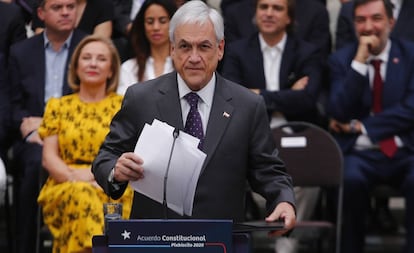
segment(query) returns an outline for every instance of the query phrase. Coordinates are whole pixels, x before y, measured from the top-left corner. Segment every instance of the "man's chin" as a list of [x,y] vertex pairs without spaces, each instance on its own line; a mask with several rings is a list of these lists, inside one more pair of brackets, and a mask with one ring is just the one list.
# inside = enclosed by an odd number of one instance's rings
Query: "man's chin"
[[206,84],[203,79],[198,76],[187,76],[184,80],[187,85],[191,90],[196,91],[202,89]]
[[379,48],[370,48],[369,53],[370,51],[370,54],[377,56],[378,55],[383,51]]

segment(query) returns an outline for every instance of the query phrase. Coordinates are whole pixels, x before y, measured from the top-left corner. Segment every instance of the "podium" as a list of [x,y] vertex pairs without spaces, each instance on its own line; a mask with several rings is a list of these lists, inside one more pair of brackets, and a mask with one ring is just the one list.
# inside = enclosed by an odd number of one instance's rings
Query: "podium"
[[144,220],[114,220],[108,221],[108,235],[93,236],[93,253],[138,253],[142,252],[147,253],[233,253],[249,253],[251,248],[250,241],[250,237],[248,233],[243,233],[233,232],[233,222],[230,220],[202,220],[182,219],[178,220],[166,219],[155,219]]

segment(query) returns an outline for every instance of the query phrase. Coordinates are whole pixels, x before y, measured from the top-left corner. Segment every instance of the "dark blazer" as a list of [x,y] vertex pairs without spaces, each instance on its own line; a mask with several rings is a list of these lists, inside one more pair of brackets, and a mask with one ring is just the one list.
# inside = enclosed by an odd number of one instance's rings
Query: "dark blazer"
[[[293,36],[288,36],[283,54],[279,72],[280,91],[267,91],[264,71],[262,50],[261,52],[258,32],[248,38],[237,41],[228,45],[227,50],[224,57],[222,71],[222,76],[251,89],[261,89],[261,94],[265,100],[267,109],[271,112],[276,111],[283,113],[288,120],[298,120],[315,121],[316,105],[319,93],[321,88],[323,61],[321,56],[315,46],[302,40],[298,39]],[[309,82],[304,90],[297,91],[290,89],[296,81],[305,76],[309,76]]]
[[[241,86],[224,79],[217,73],[217,80],[203,148],[207,156],[198,181],[193,210],[192,218],[232,219],[239,221],[244,219],[244,202],[247,178],[253,190],[264,196],[267,201],[268,211],[272,210],[279,202],[284,201],[294,203],[294,196],[290,177],[285,172],[284,164],[277,157],[269,126],[266,117],[265,107],[262,98]],[[109,173],[122,153],[133,151],[138,137],[146,123],[151,123],[156,118],[182,130],[184,129],[177,84],[177,73],[173,72],[142,84],[132,86],[126,92],[121,110],[115,116],[110,127],[110,131],[95,160],[92,169],[96,179],[106,192],[114,198],[120,197],[125,187],[120,191],[112,191],[107,180]],[[163,218],[163,213],[162,205],[140,194],[135,192],[131,218]],[[169,218],[180,218],[177,214],[170,212]],[[229,117],[223,116],[224,112],[229,113]]]
[[[325,6],[318,1],[312,0],[296,0],[295,17],[295,34],[300,38],[317,46],[322,50],[321,52],[327,57],[331,51],[331,40],[329,24],[329,15]],[[257,32],[257,28],[253,21],[255,12],[255,0],[244,0],[242,1],[228,6],[224,17],[225,27],[225,34],[226,42],[230,42],[250,36],[252,33]]]
[[7,81],[6,60],[3,54],[0,51],[0,155],[4,162],[6,157],[5,158],[6,149],[8,148],[7,144],[8,136],[8,131],[10,116],[10,104],[9,85]]
[[[351,68],[351,63],[355,55],[357,48],[357,43],[345,47],[332,55],[329,60],[331,93],[330,94],[328,110],[329,114],[334,118],[343,122],[347,122],[353,119],[357,119],[361,121],[365,127],[370,138],[374,143],[392,136],[397,135],[401,138],[405,146],[414,152],[414,43],[402,40],[392,39],[392,44],[389,57],[389,61],[387,65],[386,79],[384,82],[383,99],[382,106],[384,111],[373,116],[371,114],[372,95],[368,76],[361,75],[356,71]],[[357,136],[355,135],[336,135],[342,148],[346,151],[353,147]]]
[[[45,54],[43,33],[15,44],[11,48],[9,60],[9,76],[11,88],[12,118],[13,129],[19,130],[20,125],[23,117],[32,116],[43,116],[45,104],[44,98],[45,92]],[[74,49],[79,42],[86,34],[76,29],[73,33],[68,55],[67,67]],[[72,92],[67,83],[67,71],[64,78],[66,81],[63,86],[62,94],[68,94]]]
[[126,28],[128,24],[128,23],[132,22],[130,15],[132,7],[132,0],[112,0],[112,1],[114,5],[114,10],[113,31],[113,37],[121,37],[125,36]]
[[[353,7],[354,5],[352,1],[342,4],[338,18],[336,32],[336,42],[335,46],[337,50],[350,43],[358,41],[357,40],[353,19]],[[402,38],[414,41],[414,29],[411,27],[414,22],[414,15],[412,15],[414,12],[414,1],[404,0],[402,5],[400,11],[397,21],[390,36],[397,38]]]
[[24,18],[26,23],[28,23],[32,20],[33,16],[33,15],[37,15],[37,12],[38,0],[14,0],[15,3],[20,7],[23,12]]
[[7,60],[10,46],[14,43],[21,40],[26,39],[26,32],[24,19],[22,13],[20,9],[17,5],[3,2],[0,1],[0,53],[3,53]]

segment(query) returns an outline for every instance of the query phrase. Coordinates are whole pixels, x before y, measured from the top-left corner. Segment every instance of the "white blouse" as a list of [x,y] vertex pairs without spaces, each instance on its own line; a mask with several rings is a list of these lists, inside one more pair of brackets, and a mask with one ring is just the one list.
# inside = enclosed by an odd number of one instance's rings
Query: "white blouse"
[[[117,94],[124,95],[128,87],[138,82],[137,74],[138,70],[138,66],[135,57],[126,61],[121,65],[121,69],[119,85],[117,89]],[[143,80],[150,80],[156,78],[154,68],[154,59],[150,56],[147,60]],[[166,61],[165,61],[163,74],[169,73],[174,70],[171,58],[167,57]]]

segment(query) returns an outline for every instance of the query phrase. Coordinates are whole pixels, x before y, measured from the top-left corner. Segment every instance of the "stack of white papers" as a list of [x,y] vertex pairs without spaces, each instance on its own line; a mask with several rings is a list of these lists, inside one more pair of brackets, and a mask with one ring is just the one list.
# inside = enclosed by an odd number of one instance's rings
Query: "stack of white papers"
[[197,148],[199,143],[199,139],[181,131],[175,141],[173,136],[174,128],[167,124],[156,119],[155,118],[151,125],[146,124],[137,142],[134,152],[140,156],[144,162],[144,178],[139,180],[130,182],[131,186],[138,192],[160,203],[163,203],[164,182],[169,160],[170,162],[166,184],[166,196],[167,206],[179,214],[184,215],[192,215],[193,202],[197,183],[206,154]]

